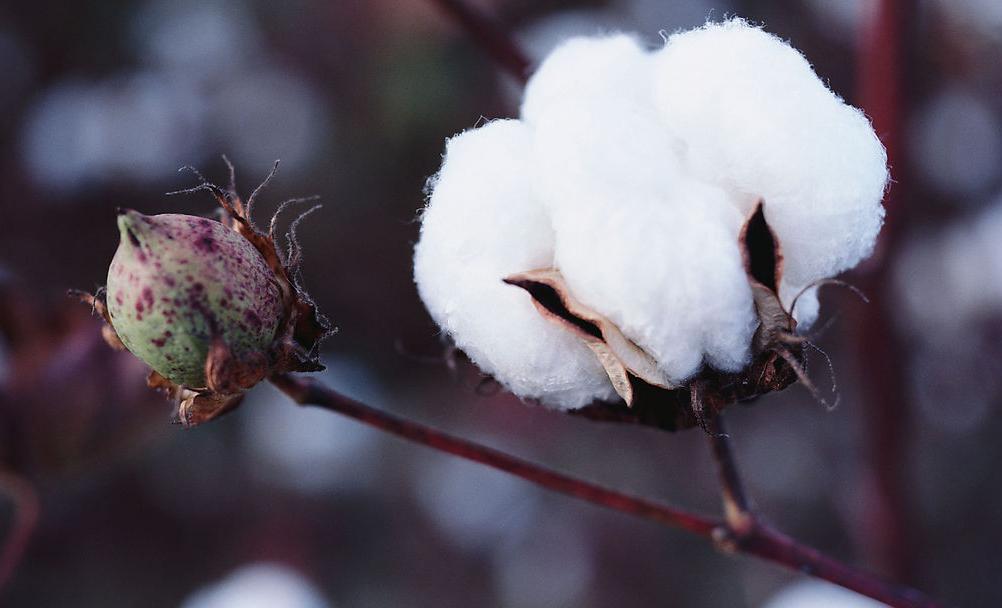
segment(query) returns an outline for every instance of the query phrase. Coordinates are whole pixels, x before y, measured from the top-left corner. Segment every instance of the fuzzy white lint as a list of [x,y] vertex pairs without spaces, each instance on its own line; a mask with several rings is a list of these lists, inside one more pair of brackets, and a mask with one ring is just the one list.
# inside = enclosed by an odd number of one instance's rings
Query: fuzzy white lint
[[[569,39],[544,61],[527,86],[519,120],[496,121],[450,139],[441,171],[432,179],[415,258],[415,278],[421,296],[436,322],[480,367],[517,395],[566,410],[615,395],[593,354],[578,339],[542,318],[525,292],[500,280],[516,272],[555,267],[563,274],[574,297],[610,320],[652,357],[671,380],[681,383],[707,365],[723,371],[740,371],[748,362],[757,321],[739,244],[740,229],[759,199],[785,256],[780,296],[787,308],[795,295],[813,282],[849,269],[870,253],[884,216],[881,201],[888,178],[885,152],[864,115],[841,100],[824,85],[801,54],[780,39],[737,19],[670,36],[663,48],[650,52],[628,35]],[[804,328],[817,316],[816,290],[809,290],[793,311]]]

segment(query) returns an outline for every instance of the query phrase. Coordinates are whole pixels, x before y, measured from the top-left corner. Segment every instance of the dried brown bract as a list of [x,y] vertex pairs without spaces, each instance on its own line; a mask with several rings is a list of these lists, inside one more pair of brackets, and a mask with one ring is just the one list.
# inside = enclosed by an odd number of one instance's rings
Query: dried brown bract
[[611,321],[576,300],[558,271],[554,269],[539,269],[506,277],[504,282],[524,288],[532,297],[537,308],[545,318],[578,336],[596,355],[623,401],[618,403],[594,403],[571,413],[594,419],[638,423],[673,430],[705,425],[705,421],[735,402],[751,400],[767,393],[784,389],[799,379],[816,395],[816,391],[804,371],[804,338],[796,334],[796,322],[792,314],[783,307],[778,292],[783,270],[782,247],[766,221],[761,201],[744,224],[739,237],[746,272],[760,325],[753,338],[751,363],[739,373],[724,373],[707,367],[681,386],[672,384],[659,370],[653,358],[625,336]]
[[144,216],[128,209],[118,211],[123,240],[109,275],[109,290],[79,296],[109,323],[104,332],[111,346],[129,349],[152,368],[147,384],[162,391],[177,403],[176,420],[187,427],[198,425],[235,409],[247,389],[276,373],[322,371],[317,346],[334,330],[298,282],[302,250],[296,238],[296,227],[317,205],[293,221],[286,236],[287,250],[278,248],[275,233],[278,217],[290,204],[314,199],[296,199],[282,203],[264,232],[252,220],[254,200],[278,169],[278,163],[245,202],[236,193],[233,166],[228,162],[231,183],[225,189],[209,182],[199,172],[189,168],[200,180],[200,185],[173,194],[209,191],[219,205],[218,221],[182,215]]

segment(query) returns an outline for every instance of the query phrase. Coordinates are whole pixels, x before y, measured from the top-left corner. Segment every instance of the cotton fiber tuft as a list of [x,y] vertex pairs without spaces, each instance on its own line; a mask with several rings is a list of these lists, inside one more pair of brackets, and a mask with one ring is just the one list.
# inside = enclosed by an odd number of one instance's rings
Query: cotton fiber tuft
[[600,364],[589,349],[576,338],[541,318],[526,292],[501,282],[502,277],[524,270],[551,266],[553,259],[553,232],[550,221],[528,186],[530,130],[519,121],[503,119],[461,134],[449,140],[442,168],[432,182],[429,203],[422,216],[421,237],[415,251],[415,277],[421,297],[437,323],[478,366],[520,397],[540,399],[558,408],[577,408],[597,399],[609,399],[615,394]]
[[628,35],[568,39],[545,60],[527,85],[519,120],[495,121],[450,139],[440,172],[432,179],[415,258],[415,281],[434,320],[479,366],[517,395],[567,410],[616,396],[601,365],[579,337],[543,318],[528,293],[501,280],[511,274],[546,268],[558,269],[575,299],[609,320],[655,361],[660,372],[679,385],[707,366],[734,373],[748,365],[758,319],[742,257],[740,231],[759,201],[784,256],[779,295],[786,309],[803,290],[793,313],[804,329],[817,317],[818,303],[813,283],[851,268],[871,252],[884,215],[881,201],[888,178],[885,152],[866,117],[827,89],[801,54],[781,40],[737,18],[671,36],[662,49],[650,51]]

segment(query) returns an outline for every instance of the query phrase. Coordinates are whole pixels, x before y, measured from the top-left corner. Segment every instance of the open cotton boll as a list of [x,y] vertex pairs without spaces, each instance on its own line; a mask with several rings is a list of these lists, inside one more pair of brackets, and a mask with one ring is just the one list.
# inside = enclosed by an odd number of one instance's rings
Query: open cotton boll
[[592,352],[576,337],[542,318],[525,291],[502,282],[503,276],[553,265],[553,233],[549,219],[529,188],[529,130],[517,120],[496,121],[454,137],[449,142],[441,170],[431,184],[432,192],[422,217],[421,236],[415,251],[415,279],[422,299],[436,322],[476,364],[521,398],[538,398],[545,404],[561,408],[578,408],[596,399],[609,399],[615,395],[607,376]]
[[[634,397],[627,374],[655,386],[684,383],[697,375],[705,389],[722,391],[738,384],[766,392],[787,387],[796,374],[775,375],[767,386],[733,380],[729,373],[757,374],[774,357],[798,356],[790,310],[802,327],[810,325],[819,313],[815,282],[853,266],[870,253],[883,218],[881,202],[887,179],[886,154],[866,118],[827,89],[802,55],[778,39],[737,19],[673,36],[662,50],[650,52],[628,34],[569,39],[548,56],[527,84],[519,121],[500,121],[451,140],[426,213],[414,264],[419,290],[436,321],[474,361],[517,394],[569,409],[614,396],[612,383],[629,406]],[[555,312],[545,294],[539,302],[549,313],[537,312],[528,295],[501,283],[503,277],[538,269],[557,279],[568,310]],[[757,218],[745,244],[741,231],[762,199],[767,229]],[[784,260],[778,286],[771,273],[773,235]],[[752,299],[754,283],[777,291],[786,312],[761,288]],[[758,273],[749,278],[744,253]],[[551,322],[553,313],[575,326]],[[597,360],[607,365],[609,381]]]
[[765,216],[783,247],[785,293],[853,266],[870,254],[883,219],[881,201],[887,181],[886,154],[866,117],[827,89],[800,53],[776,37],[737,19],[673,35],[655,57],[655,95],[662,119],[669,130],[685,142],[684,164],[696,175],[729,188],[742,199],[743,210],[748,212],[759,197],[765,201]]

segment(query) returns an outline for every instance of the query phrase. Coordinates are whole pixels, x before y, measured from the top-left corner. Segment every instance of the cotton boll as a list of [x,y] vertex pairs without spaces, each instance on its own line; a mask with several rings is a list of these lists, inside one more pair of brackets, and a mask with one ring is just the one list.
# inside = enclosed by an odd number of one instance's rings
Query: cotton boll
[[520,397],[541,399],[544,403],[561,408],[578,408],[596,399],[613,398],[612,386],[593,353],[575,336],[542,318],[525,291],[502,282],[503,276],[553,265],[553,233],[548,218],[529,187],[529,131],[520,121],[497,121],[450,139],[442,168],[433,182],[431,196],[422,217],[421,237],[415,252],[415,278],[421,297],[437,323],[478,366]]
[[474,361],[517,394],[570,409],[614,394],[595,357],[576,336],[544,320],[525,294],[501,284],[502,276],[533,269],[555,267],[563,276],[572,297],[612,322],[653,359],[672,382],[682,383],[705,366],[736,373],[749,364],[757,317],[739,240],[742,226],[762,199],[766,219],[781,245],[785,270],[777,289],[787,310],[802,291],[793,313],[802,328],[811,324],[818,314],[817,287],[805,288],[850,267],[869,254],[883,218],[881,200],[887,179],[886,154],[866,118],[827,89],[802,55],[778,39],[737,19],[673,36],[664,49],[651,54],[628,35],[569,39],[549,55],[527,84],[519,121],[499,121],[451,140],[424,219],[414,267],[419,290],[436,321]]
[[887,180],[886,154],[865,116],[829,91],[799,52],[771,35],[738,19],[674,35],[656,56],[655,92],[662,119],[669,129],[686,143],[684,162],[696,175],[731,189],[743,202],[746,213],[758,198],[765,199],[765,216],[784,249],[786,282],[790,285],[805,285],[852,267],[871,252],[884,215],[880,204]]

